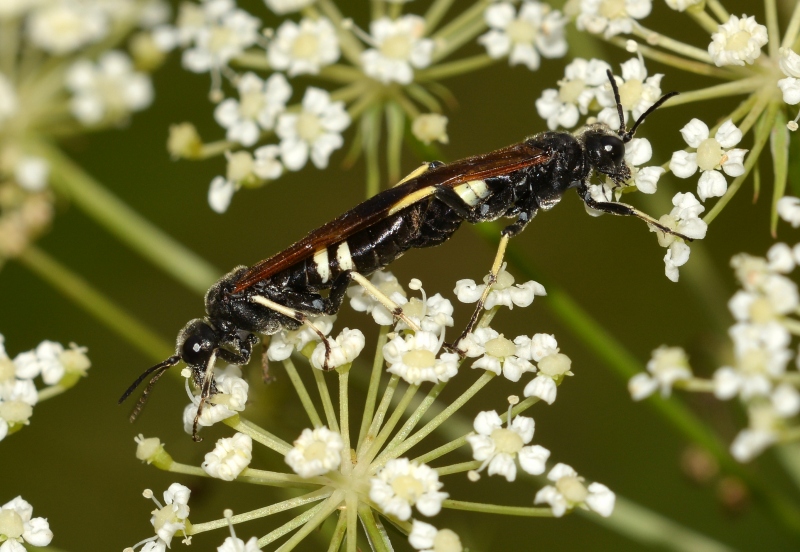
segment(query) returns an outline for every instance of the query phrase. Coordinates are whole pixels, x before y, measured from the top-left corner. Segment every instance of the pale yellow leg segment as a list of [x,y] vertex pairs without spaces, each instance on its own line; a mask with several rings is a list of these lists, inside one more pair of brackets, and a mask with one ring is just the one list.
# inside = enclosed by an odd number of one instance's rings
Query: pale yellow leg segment
[[309,320],[308,315],[270,300],[262,296],[252,296],[250,300],[267,308],[303,324],[313,331],[327,344],[327,338],[323,332]]
[[395,317],[400,319],[411,329],[416,332],[420,331],[419,326],[403,313],[402,308],[394,302],[363,276],[353,271],[350,276],[353,280],[364,288],[372,297],[383,305]]
[[502,267],[505,253],[509,240],[508,236],[502,234],[486,286],[477,304],[469,323],[461,335],[452,346],[456,350],[458,345],[468,334],[472,332],[479,318],[489,294],[493,286],[497,281],[498,275]]
[[206,402],[210,397],[211,387],[213,380],[214,369],[216,358],[216,353],[212,354],[206,367],[206,369],[201,387],[200,401],[198,404],[197,412],[193,422],[193,431],[192,435],[193,441],[198,442],[202,441],[202,438],[198,434],[198,429],[199,419],[202,413],[203,407]]

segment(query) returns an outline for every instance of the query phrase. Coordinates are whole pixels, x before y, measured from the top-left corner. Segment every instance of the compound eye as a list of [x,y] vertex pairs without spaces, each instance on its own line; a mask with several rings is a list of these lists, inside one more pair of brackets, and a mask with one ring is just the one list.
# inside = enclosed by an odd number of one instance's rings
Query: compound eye
[[199,332],[187,336],[181,349],[182,358],[188,365],[197,365],[207,363],[212,353],[216,346],[216,339],[212,339],[213,333],[207,336],[208,332]]
[[625,153],[625,146],[623,142],[620,138],[613,136],[605,136],[601,138],[601,145],[603,152],[603,156],[611,159],[616,166],[620,166],[623,161]]

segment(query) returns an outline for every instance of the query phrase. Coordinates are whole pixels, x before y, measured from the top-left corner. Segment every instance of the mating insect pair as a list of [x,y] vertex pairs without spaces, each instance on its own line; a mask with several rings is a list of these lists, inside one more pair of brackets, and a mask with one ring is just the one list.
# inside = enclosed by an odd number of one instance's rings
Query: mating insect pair
[[[609,70],[608,74],[615,95],[621,127],[615,132],[602,122],[585,126],[574,135],[567,132],[544,132],[505,148],[446,164],[439,162],[426,163],[392,188],[381,192],[314,231],[285,250],[249,268],[241,266],[228,273],[210,288],[205,296],[206,317],[191,320],[178,335],[175,354],[142,374],[119,399],[122,403],[142,381],[152,376],[131,416],[132,421],[141,410],[153,385],[168,369],[182,361],[189,365],[195,385],[202,389],[192,437],[198,440],[197,426],[202,406],[216,391],[213,369],[216,359],[239,365],[248,363],[259,334],[268,335],[305,324],[316,330],[328,348],[326,337],[311,324],[309,316],[337,313],[352,279],[386,302],[364,277],[388,265],[410,249],[435,246],[447,241],[464,221],[474,223],[506,217],[517,219],[502,231],[502,240],[490,274],[490,285],[499,272],[508,239],[520,233],[540,210],[548,210],[558,203],[565,192],[573,187],[588,207],[607,213],[637,217],[662,231],[689,240],[627,204],[593,199],[588,184],[593,172],[610,177],[618,186],[630,179],[631,171],[624,161],[625,147],[645,118],[677,92],[664,95],[627,130],[616,84]],[[483,295],[462,337],[473,328],[487,295]],[[396,308],[394,315],[403,317],[402,311]]]

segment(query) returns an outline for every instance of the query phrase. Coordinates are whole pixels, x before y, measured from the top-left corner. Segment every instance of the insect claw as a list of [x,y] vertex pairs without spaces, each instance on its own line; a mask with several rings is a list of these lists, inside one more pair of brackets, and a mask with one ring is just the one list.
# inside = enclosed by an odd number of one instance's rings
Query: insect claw
[[458,341],[454,344],[452,344],[445,342],[441,345],[447,352],[457,354],[462,361],[466,356],[466,351],[461,350],[457,346]]

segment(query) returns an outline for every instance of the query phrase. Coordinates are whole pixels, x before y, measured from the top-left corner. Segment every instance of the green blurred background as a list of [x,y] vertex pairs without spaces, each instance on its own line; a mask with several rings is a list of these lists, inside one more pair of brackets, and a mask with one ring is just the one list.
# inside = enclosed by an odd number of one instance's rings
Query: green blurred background
[[[128,424],[129,405],[117,406],[117,397],[152,361],[23,267],[11,261],[0,272],[0,326],[10,355],[35,347],[43,339],[87,345],[93,365],[87,378],[67,394],[37,406],[29,427],[0,443],[1,501],[20,494],[34,506],[34,515],[46,516],[55,535],[53,546],[66,550],[120,550],[152,534],[148,516],[153,505],[140,496],[145,487],[159,495],[175,480],[192,488],[191,520],[197,522],[219,517],[225,507],[239,513],[285,499],[286,491],[165,474],[134,459],[134,435],[159,436],[176,460],[197,465],[227,428],[205,431],[205,442],[196,445],[182,430],[181,413],[187,400],[178,378],[164,378],[136,425]],[[263,189],[239,191],[225,216],[212,213],[205,200],[210,179],[225,170],[224,159],[172,162],[165,149],[168,124],[193,121],[206,141],[224,136],[212,118],[208,77],[183,71],[175,54],[154,77],[156,96],[154,107],[134,117],[129,127],[65,143],[64,151],[126,203],[222,271],[239,264],[251,264],[274,253],[364,198],[364,165],[342,170],[340,150],[326,171],[309,168],[285,176]],[[662,344],[686,346],[695,371],[708,376],[720,364],[727,346],[725,302],[736,289],[728,259],[739,251],[763,256],[771,242],[768,229],[768,187],[754,206],[752,188],[746,185],[712,226],[675,285],[663,276],[663,251],[643,223],[630,219],[587,216],[582,203],[571,192],[553,212],[543,214],[514,242],[552,282],[556,282],[645,365],[652,350]],[[553,451],[553,461],[563,461],[629,499],[738,549],[783,550],[797,548],[797,538],[785,533],[760,503],[735,496],[736,483],[716,477],[703,486],[687,476],[682,466],[688,444],[647,405],[631,402],[624,382],[612,374],[548,309],[548,298],[541,298],[530,308],[499,315],[494,325],[510,335],[554,332],[563,351],[572,358],[575,377],[564,383],[553,406],[538,405],[529,412],[536,419],[536,442]],[[38,244],[171,343],[186,320],[202,315],[202,299],[142,259],[62,198],[53,228]],[[460,102],[448,115],[450,144],[442,149],[448,160],[489,151],[546,129],[532,102],[563,75],[563,67],[575,56],[602,57],[616,66],[631,55],[591,41],[592,50],[572,48],[566,59],[545,62],[538,73],[501,63],[481,72],[445,81]],[[643,546],[578,515],[559,520],[514,518],[445,511],[433,523],[455,529],[472,550],[544,549],[637,550]],[[456,279],[483,277],[495,251],[466,226],[449,243],[437,249],[412,252],[390,268],[403,282],[420,277],[427,292],[450,296]],[[256,365],[249,372],[253,403],[246,415],[287,440],[292,441],[307,423],[282,368],[276,367],[277,382],[263,386]],[[670,152],[683,146],[678,130],[693,116],[711,123],[734,107],[734,102],[717,101],[663,110],[652,117],[640,132],[654,143],[656,164],[667,160]],[[452,498],[530,506],[538,484],[487,477],[472,485],[462,473],[444,479]],[[729,443],[745,419],[735,405],[679,393],[673,400],[687,401]],[[700,32],[656,0],[649,26],[688,34],[686,39],[705,48]],[[479,410],[504,408],[506,396],[522,388],[497,380],[463,411],[469,419]],[[665,72],[663,91],[699,88],[714,83],[648,62],[649,72]],[[699,295],[689,283],[702,247],[710,255],[706,271],[718,296]],[[784,478],[772,453],[767,453],[750,467],[800,499]],[[240,537],[263,536],[288,518],[279,516],[237,527]],[[682,181],[670,176],[660,183],[660,196],[665,203],[676,191],[694,191],[696,179]],[[282,470],[282,459],[257,447],[252,466]],[[194,538],[192,550],[215,550],[226,534],[219,532]],[[365,317],[344,309],[338,325],[369,327]],[[324,549],[325,530],[305,543],[304,550]],[[669,210],[668,204],[639,204],[656,215]],[[268,22],[264,5],[252,3],[249,11]],[[366,6],[357,6],[354,19],[366,27]],[[403,166],[410,171],[420,161],[407,151]],[[796,239],[784,224],[779,237],[792,245]],[[467,448],[445,459],[454,462],[467,460]],[[754,11],[749,1],[725,7]],[[463,324],[469,309],[459,307],[456,320]],[[295,99],[307,80],[295,80]],[[456,396],[458,378],[443,399]],[[364,364],[353,367],[367,374],[368,353]],[[414,2],[407,11],[425,10]]]

